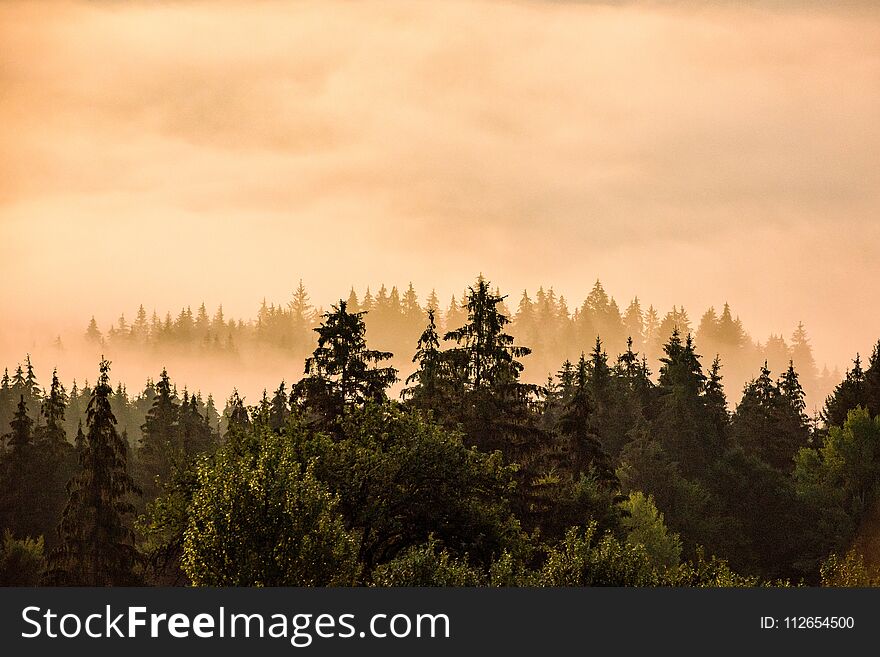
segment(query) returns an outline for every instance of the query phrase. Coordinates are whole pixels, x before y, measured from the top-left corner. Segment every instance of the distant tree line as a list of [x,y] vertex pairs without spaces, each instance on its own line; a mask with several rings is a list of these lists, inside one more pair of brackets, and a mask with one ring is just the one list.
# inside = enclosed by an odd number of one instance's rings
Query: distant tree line
[[859,356],[828,397],[819,420],[807,416],[800,374],[792,359],[776,375],[761,361],[731,412],[724,384],[724,360],[717,355],[706,366],[686,325],[669,324],[655,376],[633,337],[611,358],[601,337],[592,336],[591,348],[560,362],[542,385],[523,380],[524,363],[532,351],[512,335],[503,297],[481,278],[468,288],[458,322],[440,330],[433,307],[426,311],[399,401],[388,394],[400,377],[390,352],[368,343],[368,313],[344,299],[320,316],[313,350],[300,377],[249,405],[235,390],[219,414],[210,399],[176,389],[165,370],[135,398],[110,383],[110,362],[101,361],[95,385],[66,390],[55,372],[47,390],[40,386],[29,358],[0,384],[0,410],[7,428],[0,459],[0,579],[4,584],[273,586],[277,585],[738,586],[801,584],[864,585],[879,581],[869,562],[850,549],[861,525],[876,507],[880,477],[880,341],[865,365]]
[[[622,309],[598,280],[581,305],[573,307],[552,289],[539,288],[533,295],[523,290],[515,307],[509,307],[507,298],[499,303],[499,312],[510,318],[509,333],[533,350],[524,375],[527,380],[540,383],[565,360],[574,360],[599,336],[609,353],[621,353],[631,339],[633,350],[643,355],[655,370],[663,353],[663,344],[676,326],[682,335],[691,334],[701,353],[711,358],[718,354],[725,364],[727,381],[738,387],[751,379],[755,363],[766,361],[772,370],[783,371],[791,360],[797,369],[810,407],[819,406],[840,377],[840,372],[818,368],[805,327],[800,322],[787,341],[782,335],[770,335],[763,343],[752,339],[726,302],[719,313],[714,307],[705,311],[695,326],[684,307],[675,306],[664,314],[651,305],[645,307],[637,296]],[[324,311],[312,305],[306,287],[300,282],[287,305],[262,302],[254,320],[229,319],[221,306],[211,315],[202,302],[194,312],[190,306],[163,317],[140,306],[131,321],[121,314],[116,324],[102,331],[93,317],[84,335],[91,343],[115,350],[121,348],[164,350],[184,350],[204,355],[236,358],[246,347],[271,346],[304,359],[315,349],[315,331]],[[350,312],[364,312],[373,347],[399,355],[408,354],[423,329],[425,311],[432,308],[440,332],[454,330],[465,321],[467,291],[444,302],[432,291],[422,304],[411,283],[402,293],[393,285],[390,290],[383,284],[374,293],[368,288],[360,296],[352,288],[345,302]],[[406,358],[398,358],[391,363],[403,372],[410,366]]]

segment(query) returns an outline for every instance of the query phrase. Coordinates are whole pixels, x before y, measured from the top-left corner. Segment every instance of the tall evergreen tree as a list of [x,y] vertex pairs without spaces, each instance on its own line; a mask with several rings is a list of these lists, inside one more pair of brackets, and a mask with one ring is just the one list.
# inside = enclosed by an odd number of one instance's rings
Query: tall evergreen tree
[[479,278],[476,287],[470,287],[467,296],[467,321],[464,325],[445,334],[444,339],[455,342],[456,346],[448,351],[448,359],[464,386],[464,404],[461,404],[462,422],[470,440],[478,447],[488,450],[502,449],[510,458],[520,454],[535,431],[529,405],[537,387],[518,381],[524,365],[518,360],[532,352],[529,348],[513,344],[515,339],[504,330],[511,320],[497,309],[503,297],[492,293],[487,280]]
[[518,359],[532,353],[530,348],[514,345],[514,338],[505,332],[505,327],[511,320],[496,309],[503,297],[490,293],[488,281],[479,280],[476,287],[469,288],[467,303],[467,323],[456,329],[447,332],[443,339],[454,341],[458,346],[450,350],[464,366],[467,383],[471,389],[490,388],[506,385],[518,379],[523,367]]
[[110,363],[102,359],[99,377],[87,410],[87,432],[79,456],[81,471],[69,483],[69,498],[59,526],[60,545],[52,555],[50,579],[59,584],[88,586],[129,585],[137,583],[135,567],[138,558],[129,521],[134,509],[130,499],[137,489],[127,471],[126,444],[116,429],[116,420],[110,406],[111,388],[109,378]]
[[849,411],[859,407],[868,407],[868,399],[865,373],[862,366],[860,357],[858,353],[853,362],[853,368],[847,371],[844,380],[840,382],[826,400],[821,417],[827,427],[834,426],[842,427],[846,421]]
[[44,432],[45,438],[54,444],[65,444],[67,439],[64,426],[65,418],[65,410],[67,403],[67,396],[63,386],[59,381],[56,368],[53,373],[49,394],[43,402],[42,413],[46,421]]
[[251,419],[248,410],[239,394],[237,389],[234,389],[232,394],[227,403],[224,415],[226,422],[226,430],[224,438],[228,439],[237,433],[247,431],[251,425]]
[[706,473],[706,465],[720,453],[722,439],[713,430],[713,419],[706,406],[705,393],[706,378],[701,366],[690,335],[682,342],[678,329],[674,327],[671,337],[664,347],[665,356],[661,360],[656,414],[652,424],[655,436],[671,459],[678,462],[684,475],[688,477]]
[[85,334],[86,340],[92,343],[100,343],[102,340],[102,336],[101,332],[98,327],[94,315],[90,321]]
[[716,436],[725,437],[730,420],[726,395],[722,384],[721,365],[720,358],[717,354],[710,368],[705,384],[704,395],[706,408],[712,421],[713,426]]
[[454,389],[456,381],[448,359],[440,348],[440,339],[437,328],[434,309],[430,307],[427,311],[428,324],[417,342],[417,349],[412,361],[418,367],[405,381],[408,387],[402,391],[401,397],[417,408],[434,411],[436,415],[441,416],[448,411],[448,405],[453,402]]
[[370,400],[378,401],[384,399],[386,389],[397,380],[397,371],[391,367],[380,367],[381,363],[391,358],[392,353],[368,349],[365,338],[366,329],[363,318],[365,313],[348,313],[346,301],[341,301],[323,316],[323,322],[315,330],[318,335],[318,345],[311,357],[306,360],[305,372],[307,376],[294,387],[294,398],[310,404],[312,409],[319,409],[326,420],[331,420],[340,414],[346,406],[358,405]]
[[286,424],[290,414],[289,401],[289,397],[286,388],[286,383],[282,381],[272,397],[269,415],[269,424],[271,429],[276,433],[280,432]]
[[141,427],[142,437],[137,455],[139,479],[147,500],[154,498],[159,492],[161,484],[155,480],[167,481],[170,473],[172,460],[175,454],[181,447],[179,439],[179,419],[180,407],[170,381],[167,370],[163,369],[155,386],[155,395],[150,409],[147,413],[144,423]]
[[608,455],[599,438],[593,431],[593,407],[589,365],[582,354],[574,370],[569,390],[559,422],[559,432],[567,441],[574,471],[580,473],[594,472],[599,481],[615,488],[619,483]]
[[24,395],[21,396],[14,415],[10,425],[11,430],[7,435],[7,444],[14,452],[25,449],[31,445],[33,441],[33,429],[34,423],[28,414],[28,410]]

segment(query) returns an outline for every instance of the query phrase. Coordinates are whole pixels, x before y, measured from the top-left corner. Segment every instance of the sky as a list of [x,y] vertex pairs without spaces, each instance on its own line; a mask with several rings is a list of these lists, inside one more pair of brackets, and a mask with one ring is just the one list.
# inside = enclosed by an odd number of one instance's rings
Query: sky
[[819,362],[844,367],[856,351],[867,352],[880,333],[880,11],[867,3],[646,3],[452,1],[19,2],[0,3],[0,354],[9,362],[43,336],[82,331],[93,313],[104,327],[142,303],[161,312],[188,304],[224,305],[228,314],[252,318],[261,299],[285,301],[301,278],[316,302],[327,305],[350,289],[412,282],[424,297],[434,287],[444,300],[482,273],[517,298],[522,289],[552,286],[577,305],[598,277],[623,306],[635,295],[663,310],[683,303],[695,321],[708,306],[730,302],[756,340],[807,324]]

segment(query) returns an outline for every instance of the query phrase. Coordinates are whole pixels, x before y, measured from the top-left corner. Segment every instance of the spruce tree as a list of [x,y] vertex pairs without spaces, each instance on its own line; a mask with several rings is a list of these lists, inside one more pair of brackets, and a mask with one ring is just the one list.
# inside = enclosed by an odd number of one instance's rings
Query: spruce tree
[[67,440],[64,426],[65,418],[65,410],[67,403],[67,396],[63,386],[58,379],[56,368],[53,373],[49,394],[43,402],[42,413],[46,421],[44,429],[44,434],[47,440],[54,444],[65,444]]
[[733,415],[731,423],[731,439],[748,453],[753,454],[769,464],[772,449],[772,443],[775,438],[779,390],[771,375],[767,362],[765,361],[758,376],[745,386],[742,398]]
[[849,412],[859,406],[868,407],[868,400],[866,379],[859,354],[857,354],[853,362],[853,369],[847,370],[844,380],[838,384],[826,400],[824,409],[821,414],[821,418],[827,427],[834,426],[842,427],[845,423]]
[[479,278],[476,287],[470,287],[467,296],[467,322],[461,327],[447,332],[443,339],[457,343],[446,356],[464,387],[463,403],[459,404],[461,419],[471,443],[486,450],[502,449],[508,457],[519,458],[536,429],[531,416],[530,404],[536,391],[536,386],[522,383],[519,378],[524,366],[518,359],[532,353],[529,348],[513,344],[515,339],[504,330],[511,320],[497,309],[503,297],[491,292],[488,281]]
[[269,426],[275,433],[280,433],[286,424],[290,414],[289,401],[289,397],[286,388],[286,383],[282,381],[272,397],[269,415]]
[[397,380],[397,371],[391,367],[381,367],[382,363],[392,357],[392,353],[368,349],[365,338],[366,329],[363,317],[365,313],[349,313],[345,301],[341,301],[330,312],[324,313],[321,325],[314,329],[318,336],[318,345],[311,357],[306,360],[305,371],[306,377],[294,387],[294,397],[328,420],[335,418],[347,407],[385,399],[385,390]]
[[771,465],[775,465],[781,469],[789,472],[793,467],[794,457],[801,448],[808,446],[811,438],[811,425],[810,420],[806,413],[805,392],[800,382],[799,374],[795,368],[794,362],[790,361],[788,367],[781,377],[778,383],[779,392],[777,409],[778,437],[775,459],[771,459]]
[[456,380],[448,359],[440,347],[440,339],[437,328],[434,308],[428,308],[427,312],[428,324],[418,340],[416,353],[411,361],[418,367],[404,382],[409,386],[402,391],[401,397],[417,408],[434,411],[435,416],[442,416],[449,410],[448,405],[454,402],[453,396]]
[[27,449],[33,442],[33,429],[34,423],[28,414],[28,410],[24,395],[21,395],[14,415],[10,425],[11,430],[7,435],[7,445],[12,449],[14,453]]
[[116,420],[110,406],[112,391],[109,380],[110,362],[101,360],[100,375],[87,408],[87,431],[79,456],[81,471],[68,483],[69,498],[59,526],[60,544],[51,557],[50,580],[57,584],[86,586],[136,585],[135,568],[138,558],[129,521],[134,509],[129,498],[138,491],[127,471],[126,445],[116,428]]
[[780,472],[789,473],[794,469],[794,459],[799,450],[808,445],[811,434],[809,420],[805,413],[804,394],[792,361],[777,383],[773,381],[765,361],[759,376],[745,387],[743,397],[734,414],[731,425],[732,439],[750,453]]
[[163,368],[159,380],[155,386],[155,396],[141,428],[142,436],[137,454],[139,479],[147,500],[154,498],[160,491],[161,482],[167,481],[170,473],[172,460],[181,447],[179,439],[179,415],[180,407],[175,397],[167,371]]
[[466,307],[468,312],[467,323],[459,328],[447,332],[443,339],[455,341],[458,346],[449,351],[460,357],[466,371],[466,378],[471,389],[496,388],[517,381],[524,367],[518,359],[531,354],[531,349],[513,344],[515,339],[504,331],[510,321],[508,317],[499,312],[496,306],[502,301],[503,297],[490,293],[488,281],[479,280],[476,287],[469,288]]
[[90,321],[85,334],[86,340],[92,343],[96,344],[102,342],[102,336],[101,332],[98,327],[94,315]]
[[701,366],[690,335],[682,342],[678,328],[673,328],[671,338],[664,346],[665,355],[661,360],[658,390],[657,409],[652,424],[654,435],[671,459],[678,462],[685,476],[705,475],[707,466],[720,453],[722,438],[714,431],[714,421],[706,404],[705,393],[706,378]]
[[722,382],[720,357],[716,355],[710,368],[705,384],[704,394],[705,404],[713,425],[716,434],[723,438],[726,434],[730,419],[727,401]]
[[598,480],[608,486],[616,487],[619,483],[607,453],[604,449],[599,437],[593,432],[593,407],[589,365],[582,354],[574,370],[567,397],[564,403],[558,427],[559,432],[567,441],[574,473],[585,473],[593,471]]
[[226,431],[223,437],[227,439],[239,433],[246,432],[251,426],[251,419],[248,410],[239,394],[237,389],[234,389],[232,395],[227,401],[226,408],[224,412],[224,416],[226,420]]

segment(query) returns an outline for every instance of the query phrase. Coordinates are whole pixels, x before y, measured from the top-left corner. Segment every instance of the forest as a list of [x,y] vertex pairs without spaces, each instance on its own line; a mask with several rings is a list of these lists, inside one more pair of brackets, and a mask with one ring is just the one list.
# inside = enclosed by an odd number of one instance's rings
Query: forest
[[30,357],[4,373],[0,387],[0,530],[0,585],[171,586],[860,586],[880,584],[872,542],[880,517],[880,339],[865,363],[858,353],[844,375],[818,371],[803,324],[787,343],[781,335],[755,343],[728,306],[705,312],[695,328],[682,307],[662,315],[634,299],[622,313],[598,281],[583,304],[574,310],[551,290],[523,294],[514,314],[511,301],[481,276],[442,312],[435,293],[421,306],[413,288],[348,295],[326,310],[312,307],[301,283],[287,307],[263,304],[255,321],[248,323],[185,308],[176,319],[143,310],[103,333],[93,318],[85,338],[106,354],[146,353],[159,360],[176,349],[245,359],[248,344],[266,344],[305,363],[251,404],[233,387],[221,410],[213,397],[178,385],[164,368],[135,396],[111,380],[111,361],[96,362],[94,383],[64,385],[57,371],[42,385]]
[[[772,371],[781,372],[793,361],[806,394],[809,415],[816,415],[842,374],[836,369],[818,365],[804,323],[793,326],[790,337],[772,333],[763,341],[753,339],[728,303],[706,309],[694,324],[684,306],[674,306],[665,313],[635,297],[622,309],[598,280],[581,303],[570,308],[569,301],[551,287],[521,292],[517,302],[507,297],[498,303],[499,312],[510,318],[509,333],[532,351],[524,361],[523,380],[543,385],[565,360],[575,361],[600,336],[608,354],[622,353],[631,338],[633,347],[655,372],[663,355],[663,345],[675,326],[683,336],[691,333],[702,354],[718,355],[724,363],[726,385],[739,389],[754,376],[755,365],[766,361]],[[210,312],[203,303],[160,315],[155,309],[149,312],[141,304],[132,315],[120,314],[114,324],[102,330],[93,316],[85,331],[86,346],[96,353],[111,353],[123,359],[146,358],[151,362],[177,362],[182,357],[220,364],[226,369],[241,369],[257,362],[264,367],[276,361],[295,369],[314,350],[323,309],[314,306],[301,280],[287,303],[261,303],[253,320],[228,317],[222,305]],[[350,312],[363,312],[372,347],[393,353],[390,363],[405,377],[414,370],[409,356],[424,327],[426,309],[433,308],[440,332],[451,331],[466,321],[467,290],[443,303],[432,289],[422,305],[412,283],[404,287],[380,285],[374,295],[369,287],[360,295],[352,288],[345,299]],[[63,351],[68,345],[59,337],[54,347]],[[224,385],[216,394],[230,392]],[[79,340],[69,346],[80,348]]]

